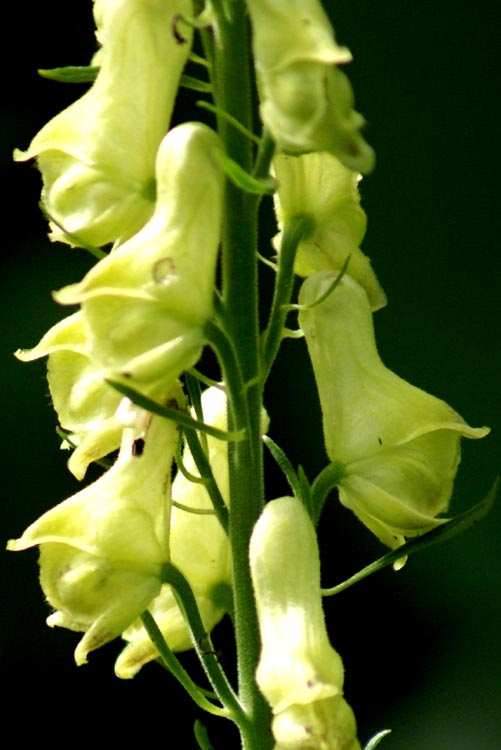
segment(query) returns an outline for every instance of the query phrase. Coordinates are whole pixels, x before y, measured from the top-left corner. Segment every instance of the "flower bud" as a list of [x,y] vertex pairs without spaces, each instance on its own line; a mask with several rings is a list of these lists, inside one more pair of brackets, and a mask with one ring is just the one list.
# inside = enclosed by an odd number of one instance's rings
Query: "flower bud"
[[162,418],[145,415],[147,426],[142,440],[136,440],[132,430],[125,430],[117,462],[94,483],[47,512],[27,529],[21,538],[8,542],[8,549],[17,551],[40,545],[40,575],[41,585],[49,603],[56,611],[47,620],[48,624],[86,633],[74,651],[77,665],[86,663],[88,654],[118,636],[145,610],[150,602],[161,590],[161,567],[169,558],[170,479],[171,465],[178,438],[178,426]]
[[319,305],[308,308],[325,293],[336,277],[332,272],[318,272],[304,281],[298,301],[305,306],[299,313],[300,325],[305,335],[319,393],[327,453],[331,461],[341,464],[343,475],[338,486],[341,503],[355,512],[359,519],[388,546],[395,547],[403,542],[403,537],[420,535],[445,521],[435,516],[447,511],[460,458],[460,437],[482,438],[490,431],[487,427],[472,428],[445,402],[411,385],[386,368],[380,359],[376,348],[371,311],[366,292],[351,278],[345,275],[335,290]]
[[[210,632],[227,611],[220,596],[231,586],[231,553],[228,537],[214,514],[199,514],[173,506],[171,520],[170,542],[171,562],[178,567],[191,585],[206,631]],[[182,651],[192,647],[191,637],[183,615],[178,606],[170,585],[163,585],[160,593],[151,604],[149,608],[171,650]],[[132,678],[145,663],[159,656],[141,622],[137,621],[121,635],[129,643],[118,658],[115,670],[119,678]],[[174,479],[172,487],[172,500],[184,506],[195,510],[210,511],[213,506],[204,485],[191,482],[179,471]],[[208,458],[219,489],[226,503],[229,499],[227,442],[206,435]],[[224,391],[212,386],[202,394],[202,408],[205,422],[220,429],[227,429],[226,398]],[[190,452],[186,446],[183,456],[183,463],[188,472],[198,474]]]
[[273,240],[275,248],[279,250],[284,226],[296,215],[301,214],[313,219],[314,230],[302,239],[298,247],[294,269],[299,275],[306,276],[321,270],[340,270],[349,257],[348,273],[362,285],[368,294],[373,311],[386,305],[386,298],[368,259],[359,248],[366,229],[366,216],[361,206],[358,188],[359,176],[347,168],[333,155],[326,153],[311,153],[300,156],[276,155],[272,167],[280,185],[274,196],[275,209],[280,232]]
[[[155,156],[160,142],[167,131],[181,74],[190,50],[191,42],[188,26],[185,43],[179,43],[171,27],[176,14],[192,15],[192,0],[95,0],[94,7],[98,39],[102,45],[93,62],[99,65],[98,77],[87,93],[47,123],[34,138],[26,152],[15,151],[16,160],[36,159],[43,178],[42,202],[49,216],[53,218],[51,238],[72,244],[89,243],[96,246],[125,239],[133,235],[148,219],[153,211],[155,194],[154,173]],[[72,235],[68,237],[55,223]]]
[[88,357],[111,378],[120,378],[150,395],[167,390],[180,374],[198,361],[204,342],[203,328],[212,313],[216,262],[219,242],[222,205],[223,175],[213,153],[221,147],[217,134],[201,123],[186,123],[171,130],[162,142],[157,159],[157,201],[154,214],[142,230],[95,265],[80,283],[65,287],[53,296],[62,304],[80,304],[88,333]]
[[359,747],[355,737],[356,729],[352,712],[342,696],[343,670],[341,658],[329,643],[322,607],[320,584],[320,565],[317,541],[313,525],[303,505],[297,498],[285,497],[267,503],[253,530],[250,545],[250,562],[262,647],[256,678],[258,686],[270,705],[274,716],[272,727],[276,742],[276,750],[354,750]]
[[252,25],[254,55],[261,102],[261,117],[266,128],[283,151],[298,154],[314,151],[327,151],[333,153],[350,169],[360,172],[369,172],[374,166],[374,153],[361,136],[360,130],[364,123],[363,117],[353,109],[353,93],[349,81],[337,66],[352,60],[348,49],[337,44],[329,20],[318,0],[248,0],[248,7]]

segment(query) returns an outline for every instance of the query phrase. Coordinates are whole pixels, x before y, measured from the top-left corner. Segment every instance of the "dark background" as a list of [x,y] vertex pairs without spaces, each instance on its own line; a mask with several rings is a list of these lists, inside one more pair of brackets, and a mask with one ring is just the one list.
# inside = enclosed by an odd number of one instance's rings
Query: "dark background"
[[[485,495],[501,465],[500,332],[499,88],[499,16],[495,2],[339,0],[328,4],[341,42],[350,46],[355,58],[348,70],[360,110],[368,120],[367,137],[378,153],[377,170],[360,185],[370,224],[363,248],[371,256],[390,303],[375,316],[378,344],[384,363],[414,384],[450,402],[472,426],[490,424],[493,433],[481,442],[465,441],[452,510],[458,513]],[[499,503],[487,519],[465,535],[415,556],[399,574],[386,570],[325,604],[333,645],[340,651],[346,666],[346,694],[357,715],[361,742],[383,727],[394,729],[381,748],[394,750],[501,750],[501,507]],[[38,79],[35,68],[87,63],[94,47],[90,0],[52,0],[27,7],[11,4],[3,11],[1,173],[2,237],[1,282],[2,547],[47,508],[76,491],[78,485],[65,468],[44,378],[45,363],[21,364],[11,356],[16,347],[31,347],[65,313],[52,302],[49,292],[81,277],[91,263],[84,252],[49,243],[39,209],[39,175],[31,165],[12,165],[12,148],[24,148],[43,124],[84,90]],[[113,676],[113,662],[120,648],[118,641],[91,655],[90,664],[77,670],[71,657],[78,635],[44,626],[47,609],[37,582],[36,551],[13,555],[2,552],[2,604],[0,612],[0,666],[7,697],[3,702],[3,727],[21,728],[26,741],[39,738],[42,725],[50,735],[64,721],[77,726],[82,741],[97,741],[102,727],[118,742],[165,737],[166,747],[181,745],[170,740],[179,713],[186,713],[182,747],[194,748],[189,722],[202,712],[188,709],[181,691],[157,664],[148,666],[133,682],[121,682]],[[272,419],[271,434],[312,477],[325,463],[314,385],[302,342],[288,342],[269,383],[267,403]],[[348,512],[330,503],[322,528],[324,584],[333,585],[384,551]],[[216,750],[239,745],[236,737],[208,718]],[[288,492],[282,481],[272,473],[270,497]],[[224,626],[215,631],[217,646],[231,651]],[[196,116],[183,95],[181,109]]]

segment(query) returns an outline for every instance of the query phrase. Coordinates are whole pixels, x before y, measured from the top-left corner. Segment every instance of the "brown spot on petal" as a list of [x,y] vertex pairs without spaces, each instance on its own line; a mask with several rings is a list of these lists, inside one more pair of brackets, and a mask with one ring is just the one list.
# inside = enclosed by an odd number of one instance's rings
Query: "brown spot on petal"
[[145,442],[143,438],[138,438],[133,442],[132,449],[132,455],[135,456],[141,456],[143,452],[144,448]]
[[176,274],[176,267],[174,261],[171,257],[165,257],[160,259],[155,263],[153,267],[152,274],[154,282],[160,284],[165,282],[168,278]]
[[178,44],[186,44],[187,40],[180,32],[178,27],[179,21],[184,21],[182,13],[178,13],[173,16],[172,21],[172,29],[173,35],[175,39]]

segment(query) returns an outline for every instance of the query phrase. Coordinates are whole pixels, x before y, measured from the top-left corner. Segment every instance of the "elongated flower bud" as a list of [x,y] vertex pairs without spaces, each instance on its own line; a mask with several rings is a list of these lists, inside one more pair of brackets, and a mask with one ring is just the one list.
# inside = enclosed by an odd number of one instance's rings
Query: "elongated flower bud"
[[88,355],[92,361],[104,369],[109,377],[121,377],[130,384],[152,393],[166,390],[179,374],[198,360],[204,343],[203,327],[212,314],[216,264],[221,222],[223,177],[213,153],[222,146],[214,131],[199,123],[186,123],[171,130],[162,142],[157,159],[157,201],[154,215],[141,231],[94,266],[81,282],[62,289],[54,295],[61,304],[80,304],[88,333]]
[[336,43],[331,25],[320,3],[315,0],[247,0],[252,25],[254,54],[261,102],[261,116],[264,124],[280,148],[286,152],[298,154],[314,151],[327,151],[334,154],[349,168],[359,172],[369,172],[374,164],[374,153],[361,136],[360,130],[364,123],[363,117],[353,109],[353,93],[348,79],[337,66],[351,60],[351,52]]
[[56,611],[47,620],[48,624],[86,633],[74,651],[77,665],[85,663],[89,653],[120,635],[141,613],[159,592],[161,585],[161,567],[169,558],[170,480],[171,465],[178,438],[177,426],[162,418],[145,415],[147,426],[142,439],[136,440],[132,430],[125,431],[118,459],[112,468],[91,485],[47,512],[27,529],[21,538],[8,542],[8,550],[19,551],[40,544],[40,575],[41,585],[49,603]]
[[276,742],[276,750],[356,750],[358,746],[354,716],[342,695],[343,669],[341,659],[329,642],[322,609],[318,546],[313,525],[303,505],[297,498],[285,497],[269,502],[255,525],[250,542],[250,562],[262,647],[256,678],[258,686],[270,705],[274,715],[272,728]]
[[94,7],[98,38],[102,45],[94,61],[99,67],[98,78],[87,93],[47,123],[34,138],[27,151],[14,153],[17,160],[36,159],[43,178],[42,202],[48,214],[73,237],[69,237],[52,223],[52,238],[73,244],[88,243],[97,246],[129,238],[147,221],[153,212],[155,195],[154,168],[157,149],[168,128],[182,70],[190,51],[191,41],[188,27],[183,28],[184,44],[176,38],[172,26],[176,14],[192,15],[192,0],[95,0]]
[[306,277],[319,270],[340,270],[349,257],[348,273],[362,285],[367,293],[374,311],[386,305],[386,298],[367,257],[362,252],[359,247],[366,231],[366,216],[361,206],[358,188],[359,176],[347,168],[334,156],[325,152],[305,154],[301,156],[277,155],[273,162],[273,169],[280,185],[274,196],[275,210],[281,232],[273,239],[274,246],[279,250],[284,226],[296,215],[301,214],[313,219],[313,231],[301,241],[298,247],[294,269],[296,273]]
[[[172,499],[183,506],[172,508],[170,540],[171,562],[178,567],[191,585],[206,631],[210,632],[227,611],[222,600],[231,585],[231,553],[228,537],[215,515],[210,513],[213,507],[206,489],[202,484],[192,482],[179,471],[172,485]],[[169,585],[163,585],[161,591],[149,608],[169,647],[176,652],[188,649],[193,646],[187,625]],[[123,638],[129,643],[118,658],[115,670],[118,677],[132,678],[145,663],[158,657],[158,653],[139,620],[123,633]],[[228,443],[206,435],[209,463],[225,503],[229,502],[228,477]],[[219,388],[211,387],[201,396],[204,422],[221,429],[227,429],[226,394]],[[186,447],[183,456],[183,463],[188,472],[198,474],[190,451]]]
[[445,402],[411,385],[386,368],[380,359],[376,348],[371,311],[366,292],[352,279],[345,275],[335,290],[319,305],[308,307],[322,296],[333,282],[336,274],[321,271],[305,280],[298,301],[306,307],[300,311],[299,321],[306,338],[320,397],[327,454],[331,460],[342,464],[343,476],[339,484],[340,501],[356,514],[385,544],[394,547],[402,543],[404,536],[416,536],[444,522],[435,516],[447,511],[460,458],[460,437],[482,438],[490,431],[487,427],[472,428]]

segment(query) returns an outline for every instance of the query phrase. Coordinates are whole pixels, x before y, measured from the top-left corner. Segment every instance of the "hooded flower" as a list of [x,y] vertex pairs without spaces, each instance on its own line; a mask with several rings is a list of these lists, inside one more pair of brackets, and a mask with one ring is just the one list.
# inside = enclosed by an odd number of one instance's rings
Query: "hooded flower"
[[64,288],[54,295],[61,304],[80,304],[87,335],[87,356],[111,378],[120,378],[150,395],[165,391],[178,376],[198,360],[204,343],[203,327],[212,313],[216,263],[220,232],[223,176],[213,153],[221,147],[217,134],[201,123],[186,123],[171,130],[162,142],[157,159],[157,200],[154,214],[142,230],[95,265],[80,283]]
[[374,166],[374,153],[359,133],[364,123],[363,117],[353,109],[354,99],[350,83],[338,65],[351,61],[351,52],[336,43],[331,25],[320,3],[316,0],[247,0],[252,25],[255,62],[261,102],[261,117],[266,128],[283,151],[298,154],[314,151],[327,151],[335,155],[350,169],[360,172],[369,172]]
[[250,544],[250,563],[261,637],[262,649],[256,676],[258,686],[270,705],[274,716],[272,727],[277,750],[357,750],[356,729],[353,713],[344,699],[342,690],[344,674],[341,658],[329,643],[322,607],[320,584],[320,565],[317,541],[313,525],[303,505],[297,498],[285,497],[267,503],[253,531]]
[[298,301],[306,307],[299,312],[299,323],[305,335],[320,397],[327,454],[332,461],[340,464],[343,475],[339,483],[339,499],[347,507],[388,546],[395,547],[404,542],[403,537],[420,535],[445,521],[435,516],[447,511],[460,458],[460,437],[481,438],[489,432],[488,428],[472,428],[445,402],[411,385],[386,368],[379,358],[375,342],[371,311],[366,293],[351,277],[344,276],[337,288],[319,305],[307,307],[320,298],[332,284],[336,274],[320,271],[304,281]]
[[68,440],[76,446],[68,462],[68,468],[78,479],[82,479],[89,464],[102,458],[119,447],[124,426],[118,411],[122,396],[105,382],[105,372],[88,357],[88,337],[84,317],[80,311],[59,322],[48,331],[36,347],[31,350],[19,350],[15,355],[25,363],[48,355],[48,369],[47,376],[51,396],[61,427],[68,432]]
[[[221,211],[222,175],[213,160],[213,149],[220,147],[217,136],[205,125],[189,123],[174,129],[165,137],[158,154],[157,169],[159,187],[155,214],[141,231],[94,266],[81,283],[64,288],[56,296],[62,303],[82,302],[82,309],[53,326],[33,350],[18,350],[16,355],[25,362],[48,355],[48,378],[51,395],[62,427],[70,433],[69,438],[77,447],[69,461],[69,468],[77,478],[82,479],[90,462],[98,460],[119,446],[123,422],[117,411],[121,398],[104,380],[122,376],[145,395],[164,398],[181,372],[196,362],[203,346],[203,326],[212,313],[212,300]],[[191,181],[193,168],[197,173],[197,183]]]
[[190,50],[190,34],[186,27],[186,43],[180,43],[171,27],[176,14],[192,15],[192,0],[94,0],[97,37],[102,46],[93,62],[100,67],[96,80],[87,93],[47,123],[34,138],[26,152],[15,151],[16,160],[36,159],[43,178],[42,202],[48,214],[72,236],[65,235],[55,223],[51,224],[52,238],[73,244],[88,243],[97,246],[116,241],[120,242],[134,234],[148,219],[153,211],[155,194],[154,173],[155,157],[161,140],[167,131],[181,74]]
[[366,230],[366,216],[361,206],[358,188],[359,176],[341,163],[337,157],[327,153],[311,153],[300,156],[276,155],[272,167],[280,185],[274,196],[275,210],[280,232],[274,239],[274,246],[279,250],[284,227],[296,215],[306,215],[313,220],[314,230],[300,242],[297,252],[294,269],[299,275],[308,276],[319,270],[340,270],[349,256],[348,273],[362,285],[368,294],[373,311],[386,305],[386,297],[378,282],[369,260],[362,252],[359,247]]
[[114,466],[91,485],[47,512],[27,529],[21,538],[8,542],[8,549],[17,551],[40,545],[40,575],[41,585],[49,603],[56,610],[46,621],[51,626],[59,626],[86,633],[74,651],[77,665],[86,663],[88,654],[121,634],[145,609],[161,589],[161,567],[169,558],[170,480],[171,466],[178,438],[177,426],[167,420],[144,413],[144,436],[138,439],[132,429],[125,430],[119,456]]
[[[199,514],[173,506],[171,520],[170,542],[171,562],[178,567],[191,585],[206,629],[209,633],[225,614],[231,580],[231,555],[229,542],[225,532],[214,514]],[[192,644],[189,631],[169,585],[163,585],[161,591],[149,608],[171,650],[179,651],[191,648]],[[132,678],[144,664],[159,655],[142,625],[138,620],[122,634],[128,644],[118,658],[116,665],[116,676],[123,678]],[[202,484],[191,482],[179,471],[172,484],[172,499],[183,506],[195,510],[210,511],[213,506],[206,489]],[[206,436],[209,462],[225,503],[229,501],[227,443],[210,436]],[[227,429],[226,394],[219,388],[211,387],[202,395],[202,407],[205,422],[220,429]],[[197,474],[193,458],[186,446],[183,456],[183,464],[190,473]]]

